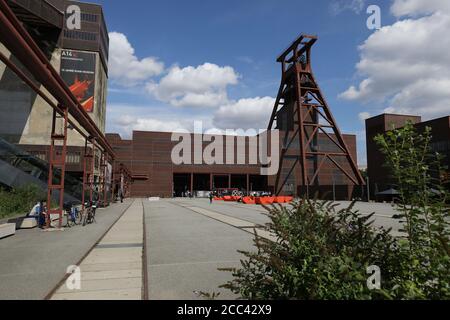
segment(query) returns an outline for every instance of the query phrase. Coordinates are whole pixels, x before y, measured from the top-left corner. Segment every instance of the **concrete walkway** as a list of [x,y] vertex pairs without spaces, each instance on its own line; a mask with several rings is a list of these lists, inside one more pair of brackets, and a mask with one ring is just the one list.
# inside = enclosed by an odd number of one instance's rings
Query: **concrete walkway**
[[[147,238],[148,277],[149,298],[153,300],[174,300],[178,299],[195,300],[201,299],[199,292],[211,293],[213,292],[220,293],[219,299],[233,299],[238,298],[228,290],[218,288],[223,284],[232,279],[231,273],[219,271],[218,268],[240,267],[240,260],[244,257],[236,250],[253,250],[253,236],[243,230],[233,226],[229,223],[241,223],[238,219],[230,219],[215,212],[200,210],[197,205],[199,201],[184,201],[186,205],[196,209],[200,213],[179,205],[176,201],[162,200],[158,202],[144,201]],[[247,221],[243,226],[250,226]]]
[[105,209],[98,209],[96,217],[97,223],[83,227],[79,226],[56,232],[44,232],[40,229],[26,230],[18,230],[14,236],[0,240],[0,300],[40,300],[45,298],[64,276],[68,266],[77,264],[105,233],[118,219],[130,205],[133,201],[127,199],[123,204],[116,203]]
[[57,290],[51,300],[140,300],[144,297],[143,278],[143,259],[144,241],[143,232],[144,228],[142,200],[135,200],[131,206],[98,244],[87,256],[79,266],[81,274],[81,288],[78,290],[70,290],[65,283]]

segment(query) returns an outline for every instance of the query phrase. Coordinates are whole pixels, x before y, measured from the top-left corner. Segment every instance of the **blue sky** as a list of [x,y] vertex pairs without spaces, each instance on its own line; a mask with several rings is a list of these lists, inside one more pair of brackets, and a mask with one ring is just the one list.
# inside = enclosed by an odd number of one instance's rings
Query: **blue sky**
[[[209,1],[205,0],[175,1],[171,0],[161,1],[127,0],[124,7],[124,1],[91,1],[103,5],[109,31],[121,35],[133,49],[132,54],[138,62],[150,57],[146,75],[135,81],[127,76],[126,64],[116,63],[114,74],[110,79],[108,98],[109,111],[107,130],[117,132],[127,137],[133,129],[165,130],[198,118],[207,122],[206,127],[218,127],[217,114],[227,117],[227,106],[231,106],[237,110],[247,102],[253,102],[255,111],[262,100],[244,100],[267,97],[275,98],[280,81],[280,65],[274,60],[300,33],[318,34],[319,40],[313,51],[313,65],[314,71],[342,131],[358,135],[359,160],[362,165],[365,161],[364,123],[360,118],[380,112],[391,106],[388,99],[366,99],[361,84],[364,77],[377,78],[367,70],[357,73],[356,65],[362,59],[359,47],[376,32],[366,27],[366,9],[369,4],[364,0],[303,0],[245,0]],[[216,71],[226,78],[223,83],[205,85],[206,92],[223,97],[223,106],[191,106],[162,92],[161,80],[173,71],[172,76],[183,71],[192,73],[206,63],[213,65]],[[382,12],[382,25],[389,28],[405,16],[414,14],[417,19],[417,12],[393,12],[392,5],[403,0],[381,1],[372,0],[370,4],[380,5]],[[360,85],[358,95],[338,97],[352,86]],[[252,114],[247,114],[237,118],[252,123]],[[260,124],[269,120],[261,119],[254,111],[255,123]],[[199,89],[191,89],[199,99]],[[422,0],[405,0],[416,4]],[[392,97],[399,93],[399,89],[389,95]],[[389,60],[387,49],[382,53]],[[110,45],[118,47],[117,40]],[[224,67],[232,67],[224,71]]]

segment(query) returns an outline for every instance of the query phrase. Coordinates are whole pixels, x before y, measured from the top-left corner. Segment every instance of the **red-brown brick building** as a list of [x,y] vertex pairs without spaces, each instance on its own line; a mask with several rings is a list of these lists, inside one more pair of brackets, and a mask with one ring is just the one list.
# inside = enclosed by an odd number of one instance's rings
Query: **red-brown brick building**
[[[222,164],[186,164],[174,165],[171,157],[173,148],[180,142],[171,140],[172,133],[134,131],[131,140],[122,139],[119,134],[107,134],[107,138],[117,154],[116,165],[123,164],[131,170],[133,181],[131,188],[131,197],[148,197],[152,196],[167,197],[178,196],[187,191],[195,192],[226,188],[236,188],[247,192],[256,191],[273,191],[275,182],[275,176],[267,176],[261,175],[261,167],[260,162],[253,164],[249,160],[254,154],[249,145],[251,137],[230,137],[234,142],[234,163],[237,163],[237,154],[245,152],[246,164],[226,164],[228,159],[226,137],[222,136],[225,142],[223,147]],[[340,171],[324,165],[318,180],[323,183],[311,191],[323,191],[321,195],[335,191],[337,198],[346,199],[353,193],[353,185]],[[351,151],[352,156],[356,159],[356,137],[352,135],[343,135]],[[201,135],[191,135],[192,145],[190,158],[194,160],[196,151],[194,145],[195,137],[202,139]],[[245,150],[238,149],[238,139],[245,139]],[[201,154],[211,142],[203,142],[200,152]],[[292,193],[298,195],[302,186],[297,186]]]
[[366,120],[367,148],[368,170],[369,183],[372,197],[379,193],[387,190],[394,186],[390,176],[389,171],[384,165],[385,161],[383,156],[374,140],[377,135],[385,133],[391,130],[401,128],[408,122],[412,122],[419,131],[423,131],[426,127],[432,128],[432,140],[431,147],[433,151],[438,152],[445,157],[445,161],[444,166],[450,167],[450,116],[423,122],[420,116],[401,115],[391,114],[383,114]]

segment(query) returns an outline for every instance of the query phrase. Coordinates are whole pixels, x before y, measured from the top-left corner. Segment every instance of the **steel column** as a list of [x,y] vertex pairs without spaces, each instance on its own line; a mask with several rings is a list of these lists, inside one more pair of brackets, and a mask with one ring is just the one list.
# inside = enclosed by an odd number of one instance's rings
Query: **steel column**
[[83,181],[82,202],[82,206],[83,212],[86,208],[86,191],[89,195],[89,200],[88,205],[91,206],[93,199],[93,190],[95,170],[95,145],[92,140],[86,139],[85,144],[84,156],[83,163]]
[[[53,110],[51,140],[49,159],[48,187],[47,198],[47,212],[46,223],[48,229],[51,225],[51,215],[54,214],[59,215],[59,228],[61,228],[64,210],[64,197],[65,173],[67,150],[68,111],[68,108],[63,108],[64,112],[64,116],[62,118],[62,128],[60,132],[57,127],[58,116],[56,110]],[[52,203],[54,196],[58,191],[58,202],[56,208],[52,208]],[[59,181],[55,182],[54,174],[60,171],[60,176]]]

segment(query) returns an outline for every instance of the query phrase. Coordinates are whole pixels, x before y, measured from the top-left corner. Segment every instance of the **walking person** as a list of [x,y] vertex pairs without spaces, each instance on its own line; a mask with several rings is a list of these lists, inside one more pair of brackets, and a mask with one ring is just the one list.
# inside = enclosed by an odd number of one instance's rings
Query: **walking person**
[[210,204],[214,203],[213,202],[213,193],[211,193],[213,192],[209,193]]

